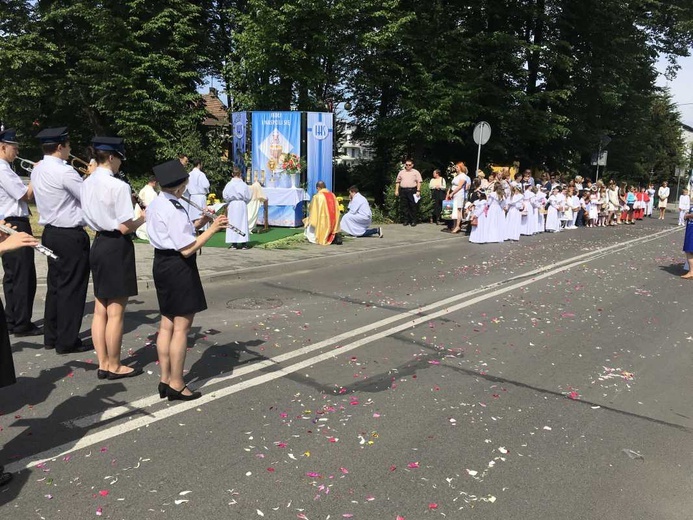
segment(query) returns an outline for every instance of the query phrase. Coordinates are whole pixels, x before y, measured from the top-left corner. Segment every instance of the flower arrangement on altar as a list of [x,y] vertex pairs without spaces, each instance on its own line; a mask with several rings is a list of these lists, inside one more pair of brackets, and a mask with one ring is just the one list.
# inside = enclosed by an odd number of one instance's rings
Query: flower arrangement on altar
[[288,174],[300,174],[303,168],[303,163],[300,157],[294,154],[289,154],[282,155],[281,167],[284,172]]
[[341,196],[337,196],[336,199],[339,205],[339,209],[340,213],[344,213],[345,209],[345,207],[343,203],[344,198]]
[[215,193],[209,193],[207,197],[207,206],[212,206],[212,205],[220,203],[221,201],[217,196]]

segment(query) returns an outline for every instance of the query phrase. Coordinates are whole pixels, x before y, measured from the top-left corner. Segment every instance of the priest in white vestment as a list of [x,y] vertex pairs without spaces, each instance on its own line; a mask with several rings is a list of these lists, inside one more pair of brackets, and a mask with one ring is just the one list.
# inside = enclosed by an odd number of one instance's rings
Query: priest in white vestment
[[[260,209],[263,205],[263,204],[267,199],[264,193],[262,186],[258,180],[257,180],[250,186],[251,199],[248,205],[248,226],[251,233],[256,226]],[[269,218],[266,215],[265,218]]]
[[246,183],[241,177],[241,170],[234,166],[231,180],[225,187],[222,195],[223,199],[228,205],[228,223],[244,233],[244,236],[229,227],[226,231],[226,237],[225,242],[236,249],[248,249],[248,237],[249,233],[248,224],[248,204],[251,199],[251,193],[250,189]]
[[372,221],[372,213],[367,200],[364,196],[360,194],[356,185],[349,188],[350,202],[348,206],[348,212],[343,215],[340,226],[343,233],[358,237],[378,236],[383,237],[382,228],[369,228]]

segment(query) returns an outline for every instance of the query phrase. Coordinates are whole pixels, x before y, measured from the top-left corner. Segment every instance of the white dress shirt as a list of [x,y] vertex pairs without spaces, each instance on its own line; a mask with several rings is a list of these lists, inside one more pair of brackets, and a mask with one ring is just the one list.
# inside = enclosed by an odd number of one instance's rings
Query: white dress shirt
[[114,177],[111,169],[99,167],[82,183],[81,192],[81,200],[84,219],[88,226],[96,231],[111,231],[118,230],[120,224],[133,219],[133,207],[130,187],[124,182]]
[[25,217],[29,215],[28,202],[20,200],[26,193],[28,189],[20,178],[11,168],[7,161],[0,159],[0,218],[3,219],[7,217]]
[[146,227],[150,242],[155,249],[168,250],[175,250],[179,251],[192,244],[196,239],[195,229],[180,201],[175,196],[162,191],[151,203],[147,208]]
[[67,228],[80,227],[85,226],[80,203],[82,179],[76,170],[59,158],[52,156],[44,156],[42,160],[33,167],[31,178],[36,204],[40,215],[38,224]]

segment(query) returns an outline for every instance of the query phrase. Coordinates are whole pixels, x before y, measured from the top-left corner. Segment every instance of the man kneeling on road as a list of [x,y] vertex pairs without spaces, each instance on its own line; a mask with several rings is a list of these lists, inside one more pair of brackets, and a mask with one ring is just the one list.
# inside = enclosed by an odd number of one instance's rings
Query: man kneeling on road
[[304,221],[305,229],[304,234],[310,243],[316,243],[322,245],[328,245],[332,243],[340,229],[339,222],[339,204],[334,194],[326,189],[326,184],[322,181],[317,181],[316,186],[317,193],[313,197],[310,203],[308,216]]
[[352,186],[348,189],[350,201],[348,208],[348,212],[342,217],[340,227],[343,232],[356,237],[383,236],[382,228],[369,228],[372,221],[372,213],[367,200],[364,196],[360,194],[357,186]]

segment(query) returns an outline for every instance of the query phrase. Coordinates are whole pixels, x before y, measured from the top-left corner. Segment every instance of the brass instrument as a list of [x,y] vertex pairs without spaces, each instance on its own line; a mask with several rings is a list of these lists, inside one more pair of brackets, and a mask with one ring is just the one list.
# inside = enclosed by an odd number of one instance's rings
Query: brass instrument
[[19,161],[19,167],[26,171],[27,173],[31,174],[36,163],[27,159],[22,158],[20,157],[16,157]]
[[70,165],[76,170],[83,176],[88,176],[91,172],[89,169],[90,167],[90,163],[76,156],[69,154],[70,159]]

